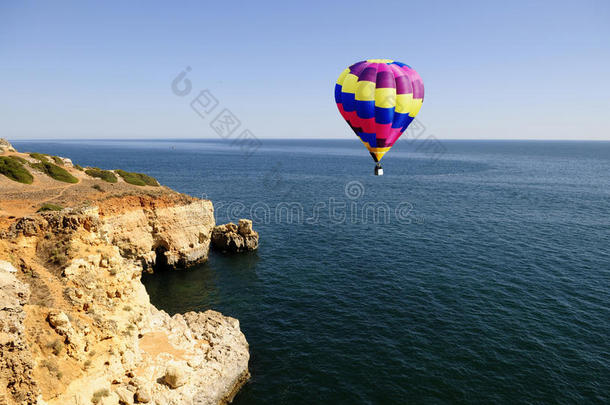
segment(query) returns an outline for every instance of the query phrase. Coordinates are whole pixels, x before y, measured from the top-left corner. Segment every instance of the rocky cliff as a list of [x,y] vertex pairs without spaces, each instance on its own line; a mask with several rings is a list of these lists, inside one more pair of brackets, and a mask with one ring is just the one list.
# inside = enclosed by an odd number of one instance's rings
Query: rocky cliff
[[[82,194],[87,180],[71,168],[72,173],[80,179],[79,185],[63,186],[61,198],[68,207],[57,211],[30,213],[33,197],[28,200],[27,193],[35,193],[37,200],[44,190],[23,184],[12,185],[11,196],[0,187],[0,362],[0,404],[126,404],[139,403],[164,404],[220,404],[229,402],[248,378],[248,345],[237,320],[213,311],[170,315],[153,307],[140,278],[142,272],[161,266],[184,267],[207,259],[214,222],[212,202],[182,195],[165,188],[157,190],[120,185],[120,192]],[[35,178],[33,185],[40,184],[49,189],[47,180]],[[15,206],[20,201],[27,201],[28,206]]]
[[248,251],[252,251],[258,249],[259,240],[259,236],[257,232],[252,229],[252,220],[240,219],[238,225],[231,223],[215,226],[212,231],[211,240],[212,247],[216,250],[225,253],[235,253]]
[[6,139],[2,138],[0,138],[0,153],[9,152],[16,152],[16,151],[10,143]]
[[[104,221],[101,231],[104,238],[119,248],[123,256],[141,261],[145,267],[149,268],[157,264],[158,259],[170,267],[184,267],[207,260],[210,246],[211,233],[214,227],[213,204],[207,200],[186,200],[184,204],[175,204],[171,199],[140,196],[128,196],[105,202],[102,206]],[[138,209],[125,209],[126,206]]]

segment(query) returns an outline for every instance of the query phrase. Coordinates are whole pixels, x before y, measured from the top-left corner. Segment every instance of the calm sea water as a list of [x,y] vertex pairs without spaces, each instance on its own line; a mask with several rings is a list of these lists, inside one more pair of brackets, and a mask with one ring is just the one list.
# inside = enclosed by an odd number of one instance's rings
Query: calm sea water
[[175,190],[212,199],[216,206],[218,223],[254,215],[261,240],[259,251],[234,257],[212,254],[207,264],[190,270],[156,274],[143,280],[154,304],[170,313],[213,308],[238,319],[250,344],[252,380],[235,399],[235,404],[287,404],[606,403],[610,402],[610,142],[443,141],[440,148],[399,142],[384,160],[385,177],[373,177],[373,162],[357,139],[350,141],[265,141],[250,157],[240,146],[220,141],[117,141],[15,142],[16,148],[69,156],[79,164],[147,172]]

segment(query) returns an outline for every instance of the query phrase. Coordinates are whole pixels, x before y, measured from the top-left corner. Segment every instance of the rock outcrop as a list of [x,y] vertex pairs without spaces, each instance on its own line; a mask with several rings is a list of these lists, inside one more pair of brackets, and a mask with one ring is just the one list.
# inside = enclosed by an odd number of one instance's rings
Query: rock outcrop
[[169,193],[160,197],[137,194],[103,199],[90,206],[37,214],[15,219],[0,235],[0,383],[0,404],[125,404],[140,403],[163,404],[225,404],[248,379],[248,345],[237,320],[213,311],[170,316],[152,305],[140,279],[142,272],[162,262],[168,266],[186,266],[206,259],[214,226],[213,208],[211,202]]
[[17,403],[35,403],[37,395],[37,385],[32,374],[34,366],[25,337],[24,321],[26,314],[24,307],[30,296],[29,286],[17,279],[15,275],[17,271],[11,263],[4,261],[0,261],[0,379],[1,387],[6,387],[6,392],[0,391],[0,403],[7,401],[7,396],[12,398]]
[[0,153],[11,152],[16,152],[16,151],[10,143],[9,141],[4,138],[0,138]]
[[185,267],[207,260],[210,246],[210,236],[215,224],[213,205],[209,200],[195,200],[182,204],[168,204],[159,199],[153,199],[145,197],[128,197],[121,200],[142,209],[129,210],[106,216],[101,230],[105,238],[111,243],[119,248],[125,257],[142,261],[146,268],[150,268],[162,261],[161,265]]
[[230,223],[214,227],[211,238],[212,246],[215,249],[222,252],[228,252],[233,253],[256,250],[258,248],[259,236],[257,232],[252,229],[252,220],[240,219],[238,225]]

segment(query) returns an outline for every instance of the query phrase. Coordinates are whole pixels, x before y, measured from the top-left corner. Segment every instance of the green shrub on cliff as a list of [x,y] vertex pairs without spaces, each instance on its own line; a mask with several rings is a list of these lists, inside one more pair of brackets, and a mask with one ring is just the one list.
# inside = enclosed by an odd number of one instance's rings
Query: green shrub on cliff
[[56,180],[68,183],[78,183],[78,179],[70,174],[67,170],[58,166],[48,162],[43,162],[31,164],[32,167],[37,169],[48,175],[50,177]]
[[140,173],[131,172],[127,172],[123,170],[116,170],[117,173],[123,178],[125,182],[133,185],[142,186],[160,186],[157,180],[150,176]]
[[22,164],[27,164],[28,162],[27,160],[19,156],[11,155],[7,157],[11,159],[12,159]]
[[84,168],[78,164],[74,164],[74,168],[75,168],[80,171],[84,171]]
[[41,162],[48,162],[48,158],[47,160],[48,155],[39,153],[30,153],[29,156],[40,161]]
[[0,157],[0,174],[5,176],[12,180],[25,184],[31,184],[34,178],[28,170],[17,160],[10,157]]
[[114,173],[110,171],[97,168],[93,167],[95,168],[90,168],[85,170],[85,173],[90,176],[93,177],[99,178],[107,182],[111,183],[115,183],[117,182],[117,178],[115,174]]
[[56,156],[52,156],[53,161],[58,165],[59,165],[63,166],[64,164],[63,160],[60,157]]
[[59,211],[63,210],[63,207],[55,204],[45,203],[41,205],[37,212],[55,211]]

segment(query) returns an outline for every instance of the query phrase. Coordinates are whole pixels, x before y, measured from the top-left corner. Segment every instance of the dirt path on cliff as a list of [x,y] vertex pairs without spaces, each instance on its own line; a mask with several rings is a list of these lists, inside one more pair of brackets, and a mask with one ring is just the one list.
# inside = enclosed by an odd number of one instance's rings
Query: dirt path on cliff
[[69,185],[53,188],[48,190],[52,190],[61,189],[61,191],[56,196],[52,196],[41,201],[40,200],[40,204],[43,204],[59,198],[63,195],[66,190],[71,187],[75,185],[73,184],[69,184]]

